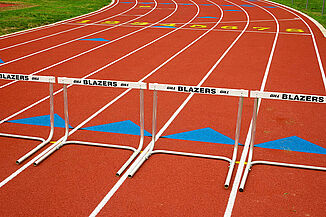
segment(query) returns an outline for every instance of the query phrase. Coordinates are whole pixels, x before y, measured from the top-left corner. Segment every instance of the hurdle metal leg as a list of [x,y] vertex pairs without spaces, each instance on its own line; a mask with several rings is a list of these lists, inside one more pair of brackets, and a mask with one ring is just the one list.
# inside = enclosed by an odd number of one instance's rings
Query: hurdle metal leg
[[[14,138],[30,140],[34,140],[41,141],[41,143],[34,148],[16,161],[16,164],[20,164],[21,163],[25,160],[31,156],[50,142],[53,136],[54,130],[54,110],[53,83],[49,83],[50,101],[50,130],[48,138],[46,139],[40,137],[36,137],[21,135],[14,134],[0,133],[0,136]],[[7,120],[2,120],[0,123],[1,124],[5,122]]]
[[322,171],[326,171],[326,167],[321,167],[305,165],[294,164],[277,162],[267,161],[253,161],[254,142],[255,138],[256,125],[258,109],[259,99],[255,97],[254,105],[251,135],[250,146],[248,158],[248,162],[243,176],[241,182],[239,189],[240,192],[243,192],[244,188],[247,178],[252,166],[254,165],[261,164],[275,166],[287,167],[303,169],[317,170]]
[[150,155],[155,154],[167,154],[183,156],[212,159],[219,160],[223,160],[229,162],[229,168],[228,172],[224,186],[227,189],[229,186],[234,168],[236,160],[238,147],[240,132],[242,114],[243,102],[243,97],[239,97],[239,101],[238,108],[236,128],[235,137],[235,143],[234,145],[232,159],[222,156],[218,156],[201,154],[195,153],[179,152],[167,150],[154,150],[155,143],[158,138],[156,138],[157,114],[157,90],[153,90],[153,108],[152,135],[152,139],[151,143],[150,143],[139,157],[137,162],[134,163],[134,166],[131,171],[128,175],[129,177],[133,177],[134,175],[145,161],[149,158]]
[[153,92],[153,100],[152,125],[152,139],[150,143],[143,151],[136,160],[133,165],[135,166],[133,167],[128,175],[129,178],[133,177],[133,176],[144,162],[147,160],[150,154],[154,147],[156,139],[156,129],[157,105],[157,92],[155,89]]
[[68,105],[67,86],[65,83],[63,89],[64,91],[64,102],[65,124],[65,136],[60,140],[56,142],[56,144],[53,149],[52,149],[36,161],[34,163],[35,166],[39,164],[56,151],[59,150],[62,146],[70,144],[89,146],[94,146],[98,147],[111,148],[129,150],[133,151],[133,153],[115,175],[120,176],[140,152],[143,146],[144,138],[144,90],[140,88],[140,140],[137,149],[133,148],[134,147],[120,145],[110,144],[97,143],[85,141],[68,141],[69,131],[69,124]]

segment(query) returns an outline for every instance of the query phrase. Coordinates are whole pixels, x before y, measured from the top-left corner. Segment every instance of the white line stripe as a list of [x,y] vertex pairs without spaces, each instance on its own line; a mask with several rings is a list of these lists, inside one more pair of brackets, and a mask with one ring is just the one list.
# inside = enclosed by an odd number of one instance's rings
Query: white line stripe
[[[152,142],[150,142],[148,146],[143,150],[142,155],[141,155],[136,159],[134,163],[125,173],[114,186],[102,200],[89,216],[93,217],[96,216],[107,203],[124,182],[133,168],[133,165],[137,165],[146,154],[150,148],[152,144]],[[181,111],[184,107],[187,104],[194,94],[195,93],[191,93],[182,104],[170,118],[161,129],[157,134],[156,139],[157,140],[163,133]],[[197,86],[201,86],[222,60],[229,51],[244,33],[245,29],[244,29],[242,33],[238,36],[220,58],[209,71],[199,83]],[[246,11],[242,10],[246,13],[248,19],[247,22],[246,28],[249,26],[249,17]],[[217,4],[208,0],[210,2],[214,4],[220,8]],[[223,11],[221,9],[222,15],[223,15]],[[156,70],[161,67],[160,65]]]
[[[80,29],[85,27],[87,26],[80,26],[78,27],[62,31],[48,35],[38,38],[27,41],[20,43],[15,44],[7,47],[1,48],[0,47],[0,51],[6,50],[9,49],[23,45],[30,43],[47,38],[61,34],[75,30]],[[123,13],[129,12],[133,7],[126,11],[116,15],[109,17],[103,19],[95,22],[93,23],[98,23],[103,21],[109,19],[113,18],[117,16],[123,15]],[[63,23],[60,25],[64,25],[67,23]],[[136,6],[135,4],[134,7]],[[117,1],[116,5],[117,3],[118,3]],[[114,7],[115,5],[114,6],[111,7]]]
[[[250,125],[246,138],[244,147],[243,152],[242,152],[240,161],[235,178],[229,198],[227,206],[224,215],[224,217],[229,217],[231,216],[239,186],[243,171],[244,167],[244,164],[247,157],[249,146],[252,126],[251,121]],[[250,4],[255,5],[260,8],[267,12],[272,16],[275,21],[277,26],[277,30],[272,47],[267,65],[265,71],[263,80],[261,86],[260,91],[263,91],[265,87],[270,68],[275,49],[279,34],[279,24],[275,16],[267,10],[264,8],[256,4],[250,2],[244,1],[243,2]],[[260,102],[262,101],[259,101],[257,109],[257,113],[259,112]]]
[[[57,45],[41,50],[24,56],[11,60],[1,64],[0,67],[4,66],[9,64],[26,58],[42,53],[53,49],[64,45],[69,44],[83,38],[87,37],[113,29],[118,27],[124,24],[131,22],[140,18],[142,17],[138,17],[131,20],[106,29],[102,30],[80,37],[74,39]],[[111,41],[97,47],[90,49],[92,51],[104,46],[110,43],[112,43],[112,41]],[[154,8],[142,16],[145,16],[155,10],[155,6]],[[82,53],[80,53],[81,55],[89,52],[89,50]],[[137,5],[135,4],[132,8],[128,9],[131,10]],[[128,10],[124,12],[123,13],[129,12],[128,11]],[[68,59],[64,60],[65,61]],[[62,60],[61,62],[63,62]]]
[[[60,141],[62,141],[64,137],[60,138],[56,143],[49,147],[26,164],[28,166],[24,166],[12,174],[0,183],[0,188],[26,169],[26,168],[31,165],[38,159],[46,153],[55,147],[58,143]],[[128,89],[114,99],[99,110],[80,124],[75,128],[71,131],[69,132],[69,136],[73,134],[75,132],[82,126],[97,115],[115,102],[131,90],[132,89]],[[0,124],[9,119],[15,116],[40,103],[49,98],[49,96],[46,97],[31,105],[5,119],[0,122]],[[176,7],[174,11],[166,17],[157,22],[160,22],[168,18],[171,16],[177,11],[178,7],[177,3],[173,0],[171,0],[175,3]],[[116,62],[130,55],[136,51],[133,51],[119,59],[109,64],[111,65]],[[92,75],[96,73],[101,70],[97,70],[83,77],[84,78],[90,77]],[[146,47],[150,44],[154,43],[157,39],[150,43],[141,47],[142,48]],[[54,95],[58,94],[58,93],[62,92],[63,88],[54,93]],[[159,38],[162,38],[172,33],[170,32]],[[142,82],[145,78],[143,78],[138,82]],[[191,22],[194,18],[189,21]],[[72,86],[73,85],[69,85],[68,87]],[[136,49],[139,50],[141,49]]]
[[63,24],[63,22],[72,21],[87,16],[91,16],[95,15],[99,13],[105,12],[105,11],[110,9],[117,5],[116,3],[113,7],[113,5],[115,2],[115,0],[111,0],[113,1],[108,5],[96,11],[92,12],[82,15],[64,20],[54,23],[42,26],[24,30],[17,32],[12,33],[0,36],[0,40],[5,39],[11,37],[17,36],[28,33],[44,29],[57,26]]
[[[319,66],[323,82],[325,90],[326,90],[326,78],[324,69],[322,61],[320,55],[318,47],[316,41],[315,36],[311,28],[306,21],[296,14],[287,8],[289,8],[289,7],[279,4],[274,3],[267,0],[266,2],[272,5],[280,5],[284,7],[285,8],[279,7],[284,10],[285,10],[298,17],[308,28],[311,34],[314,46],[315,51]],[[321,30],[326,38],[326,32],[325,28],[323,31],[321,28]],[[308,16],[294,9],[291,9],[302,14],[307,17]]]
[[[298,36],[309,36],[312,34],[308,33],[304,33],[288,32],[279,32],[279,34],[293,35]],[[276,34],[276,32],[267,31],[265,30],[261,31],[257,30],[248,30],[245,32],[249,33],[268,34]],[[242,30],[236,29],[214,29],[213,32],[234,32],[238,33],[243,31]],[[183,30],[200,31],[205,31],[209,29],[210,28],[197,28],[189,27],[185,27],[181,29]],[[140,28],[140,26],[124,25],[120,26],[126,28]],[[163,28],[155,26],[152,26],[151,28],[168,30],[172,30],[175,28]],[[69,25],[80,25],[78,24],[66,24]],[[106,26],[106,25],[102,25],[100,23],[99,26]],[[83,24],[86,25],[91,25],[93,24]],[[94,24],[94,25],[98,25],[99,24]],[[108,26],[113,26],[111,25],[107,25]]]

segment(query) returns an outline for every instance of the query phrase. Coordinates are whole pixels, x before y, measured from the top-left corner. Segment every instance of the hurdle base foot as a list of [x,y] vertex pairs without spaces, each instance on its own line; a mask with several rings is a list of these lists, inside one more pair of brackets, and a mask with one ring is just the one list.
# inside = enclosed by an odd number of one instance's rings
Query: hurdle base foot
[[243,188],[239,188],[239,192],[243,192],[245,190]]
[[229,188],[229,185],[224,185],[224,188],[227,189]]

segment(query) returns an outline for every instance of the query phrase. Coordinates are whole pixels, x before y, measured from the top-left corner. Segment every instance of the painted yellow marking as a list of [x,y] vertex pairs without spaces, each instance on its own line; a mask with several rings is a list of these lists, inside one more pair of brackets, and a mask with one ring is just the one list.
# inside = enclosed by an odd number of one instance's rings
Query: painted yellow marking
[[269,27],[254,27],[252,28],[260,31],[263,31],[271,28]]
[[75,23],[86,23],[92,20],[83,20]]
[[57,142],[58,141],[50,141],[51,144],[53,144]]
[[133,22],[135,23],[131,23],[131,25],[146,25],[150,23],[147,22]]
[[291,29],[286,29],[287,32],[305,32],[301,29],[295,29],[289,28]]
[[[239,161],[234,162],[237,164],[238,164],[241,162]],[[247,164],[247,162],[243,163],[246,164]]]
[[208,26],[204,25],[193,25],[189,27],[193,28],[206,28]]
[[138,6],[141,8],[151,8],[151,6]]
[[220,28],[225,29],[238,29],[238,27],[236,26],[223,26]]
[[175,23],[171,23],[169,24],[159,24],[162,26],[171,26],[175,27],[177,25]]
[[102,22],[102,24],[117,24],[121,22],[119,21],[104,21],[106,22]]

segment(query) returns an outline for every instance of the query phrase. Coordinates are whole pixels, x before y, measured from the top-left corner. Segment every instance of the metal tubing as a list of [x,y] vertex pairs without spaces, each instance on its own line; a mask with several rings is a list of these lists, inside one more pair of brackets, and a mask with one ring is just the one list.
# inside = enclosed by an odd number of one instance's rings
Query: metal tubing
[[211,159],[222,160],[226,161],[230,163],[231,161],[231,159],[227,158],[227,157],[211,155],[201,154],[192,153],[182,152],[173,151],[165,150],[156,150],[151,152],[153,153],[151,154],[167,154],[176,155],[192,157],[204,158]]
[[53,87],[53,83],[51,83],[49,84],[50,100],[50,132],[48,137],[45,141],[43,138],[44,141],[36,147],[20,158],[16,161],[16,164],[20,164],[21,163],[35,153],[46,145],[50,142],[53,136],[54,132],[54,102]]
[[45,140],[44,138],[36,137],[26,136],[22,135],[10,134],[4,133],[0,133],[0,136],[14,138],[27,139],[31,140],[35,140],[44,142]]
[[135,160],[134,167],[130,170],[132,171],[128,174],[129,178],[133,177],[134,175],[142,165],[149,157],[151,155],[155,145],[156,138],[157,112],[157,90],[154,89],[153,92],[153,107],[152,114],[153,112],[152,121],[152,138],[151,142],[146,148],[136,161]]
[[265,161],[253,161],[251,164],[252,166],[258,164],[262,164],[275,166],[290,167],[295,168],[306,169],[317,170],[326,171],[326,167],[321,167],[305,165],[293,164],[277,162]]
[[244,188],[249,172],[251,168],[253,153],[254,141],[255,137],[256,125],[258,110],[259,99],[257,98],[255,98],[254,102],[253,115],[251,131],[250,146],[249,154],[248,159],[247,165],[245,169],[244,175],[243,175],[239,189],[240,192],[243,192]]
[[142,89],[140,89],[140,141],[138,147],[125,163],[119,170],[116,174],[116,176],[120,176],[124,171],[131,163],[136,157],[140,152],[143,146],[144,138],[144,90]]
[[309,0],[307,0],[306,3],[306,9],[308,9]]
[[63,145],[75,144],[88,146],[92,146],[108,148],[122,149],[129,150],[135,152],[136,150],[135,148],[128,146],[117,145],[111,144],[96,143],[92,142],[78,141],[65,141]]
[[235,138],[235,142],[234,146],[232,159],[230,163],[228,172],[226,180],[224,186],[227,190],[228,189],[232,176],[233,171],[235,166],[237,155],[239,140],[241,124],[242,115],[243,101],[243,97],[239,97],[238,110],[236,126]]
[[54,148],[53,148],[38,159],[34,162],[34,166],[36,166],[38,165],[48,157],[61,147],[62,147],[67,140],[69,133],[69,125],[68,106],[68,101],[67,90],[67,86],[65,83],[63,87],[64,102],[64,106],[65,124],[65,133],[64,137],[63,137],[54,144],[55,145]]
[[149,155],[147,156],[147,160],[150,154],[153,150],[155,145],[156,137],[157,120],[157,90],[154,90],[153,93],[153,115],[152,120],[153,118],[152,125],[152,146],[150,148],[149,153],[148,151]]
[[324,14],[325,2],[325,0],[323,0],[322,12],[322,16]]

